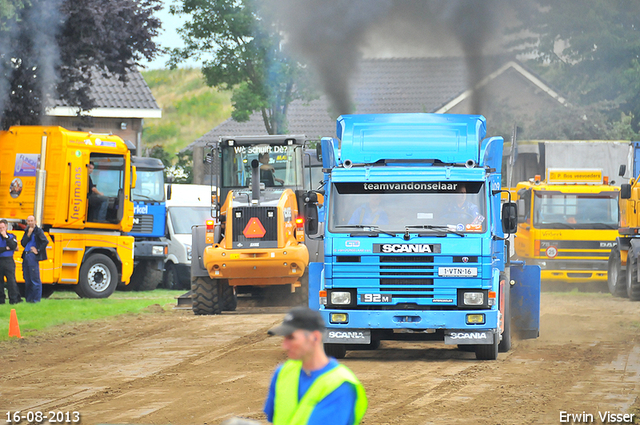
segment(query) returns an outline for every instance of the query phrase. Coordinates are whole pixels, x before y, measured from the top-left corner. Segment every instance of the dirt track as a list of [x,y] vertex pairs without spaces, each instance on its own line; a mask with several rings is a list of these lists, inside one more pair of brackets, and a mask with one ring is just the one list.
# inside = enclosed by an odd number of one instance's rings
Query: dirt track
[[[273,368],[284,359],[279,347],[281,339],[266,337],[267,329],[280,321],[286,308],[251,309],[241,303],[236,313],[219,316],[195,316],[188,312],[155,307],[147,314],[64,327],[37,337],[0,343],[0,420],[4,423],[8,411],[79,411],[83,424],[216,424],[235,415],[262,420],[261,408]],[[561,411],[577,414],[584,412],[594,415],[595,423],[601,423],[597,412],[634,413],[637,424],[640,412],[640,303],[598,294],[580,295],[543,293],[541,338],[534,340],[516,342],[513,350],[493,362],[477,362],[473,355],[439,343],[406,343],[384,342],[378,351],[350,352],[344,361],[362,380],[369,396],[369,410],[363,422],[367,424],[559,424]]]

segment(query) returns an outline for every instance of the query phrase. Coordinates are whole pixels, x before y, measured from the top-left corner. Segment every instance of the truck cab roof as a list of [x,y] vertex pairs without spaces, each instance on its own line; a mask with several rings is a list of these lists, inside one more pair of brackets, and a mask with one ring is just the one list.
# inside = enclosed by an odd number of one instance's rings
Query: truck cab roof
[[374,163],[383,159],[409,160],[426,159],[440,161],[444,163],[464,163],[469,160],[479,163],[480,145],[482,140],[486,135],[486,120],[482,115],[426,114],[382,114],[342,115],[337,120],[337,136],[341,141],[341,158],[343,162],[348,160],[354,163]]

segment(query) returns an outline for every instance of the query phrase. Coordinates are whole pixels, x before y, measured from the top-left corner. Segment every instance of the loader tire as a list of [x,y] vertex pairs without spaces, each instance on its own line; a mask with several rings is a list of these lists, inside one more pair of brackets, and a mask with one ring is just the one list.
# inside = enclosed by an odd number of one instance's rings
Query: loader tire
[[620,297],[627,297],[626,270],[622,270],[620,251],[618,245],[611,250],[608,261],[608,267],[607,282],[609,291],[613,296]]
[[220,293],[222,297],[222,311],[235,311],[237,307],[237,297],[235,287],[229,285],[227,280],[220,280],[219,283]]
[[192,281],[193,303],[192,309],[195,315],[209,315],[220,314],[222,310],[222,305],[219,290],[218,292],[219,286],[218,281],[207,277],[199,277]]
[[163,279],[163,271],[156,268],[156,261],[142,261],[135,266],[128,288],[128,289],[136,291],[148,291],[155,290],[162,281]]
[[640,301],[640,282],[638,282],[638,263],[636,255],[633,247],[628,250],[627,267],[627,283],[626,287],[628,296],[630,300],[635,301]]

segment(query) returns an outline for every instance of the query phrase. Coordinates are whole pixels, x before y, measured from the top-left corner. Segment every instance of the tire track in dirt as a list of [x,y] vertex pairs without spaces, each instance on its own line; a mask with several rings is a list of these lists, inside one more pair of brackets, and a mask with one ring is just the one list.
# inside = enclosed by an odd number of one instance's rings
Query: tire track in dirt
[[[94,324],[77,325],[41,338],[0,343],[4,362],[0,362],[0,402],[6,410],[25,410],[32,406],[57,410],[76,410],[82,412],[82,424],[127,423],[217,424],[234,415],[263,420],[261,410],[273,370],[285,357],[280,348],[281,338],[267,338],[266,329],[280,322],[286,308],[266,309],[252,307],[219,316],[194,316],[172,311],[117,319]],[[429,424],[557,424],[559,410],[574,411],[639,409],[640,344],[638,304],[604,295],[587,296],[542,294],[542,335],[536,340],[516,341],[511,353],[501,353],[495,362],[476,361],[473,354],[437,343],[384,342],[378,351],[350,351],[344,361],[364,383],[369,399],[369,408],[364,424],[422,425]]]

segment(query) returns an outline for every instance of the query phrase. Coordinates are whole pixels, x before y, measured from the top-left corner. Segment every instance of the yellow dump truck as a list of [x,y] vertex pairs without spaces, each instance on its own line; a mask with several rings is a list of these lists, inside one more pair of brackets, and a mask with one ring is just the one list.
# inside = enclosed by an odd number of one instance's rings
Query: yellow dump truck
[[195,314],[216,314],[222,311],[235,309],[237,292],[266,290],[269,295],[291,298],[290,302],[306,304],[308,297],[307,269],[309,254],[305,243],[304,222],[298,209],[304,192],[303,173],[303,157],[305,136],[272,136],[222,137],[212,153],[219,166],[217,197],[223,204],[215,206],[216,218],[204,226],[193,228],[193,257],[191,263],[192,308]]
[[[117,136],[74,131],[52,126],[16,126],[0,133],[0,217],[9,221],[18,240],[22,237],[25,218],[34,214],[38,225],[42,227],[49,242],[46,261],[40,262],[43,296],[51,295],[56,285],[73,285],[79,296],[89,298],[105,298],[112,294],[119,282],[128,283],[133,269],[133,253],[134,237],[122,235],[131,230],[133,222],[133,204],[131,200],[131,189],[135,184],[135,168],[131,166],[130,146]],[[21,246],[15,254],[17,281],[22,282]],[[90,179],[96,189],[90,198]]]
[[541,266],[541,280],[546,281],[569,282],[599,281],[607,282],[607,263],[610,251],[615,246],[618,233],[618,187],[610,185],[607,177],[598,169],[548,169],[546,179],[541,181],[540,176],[518,184],[516,188],[519,216],[518,232],[515,241],[515,253],[517,258],[527,263]]

